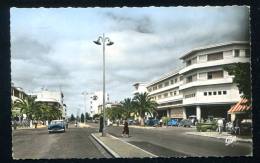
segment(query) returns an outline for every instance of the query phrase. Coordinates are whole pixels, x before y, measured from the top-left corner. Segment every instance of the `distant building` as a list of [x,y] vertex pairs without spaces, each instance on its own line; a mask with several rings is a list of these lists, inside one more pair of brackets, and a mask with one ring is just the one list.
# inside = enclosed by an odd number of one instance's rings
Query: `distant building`
[[133,93],[134,95],[138,93],[142,93],[147,92],[147,87],[146,89],[147,84],[143,82],[138,82],[134,84],[133,85],[135,89]]
[[[94,116],[92,115],[99,114],[98,106],[103,104],[103,93],[102,91],[98,91],[93,93],[90,95],[89,103],[90,109],[90,116],[92,117]],[[109,102],[109,96],[107,92],[106,94],[106,98],[107,96],[106,103]]]
[[[29,95],[26,93],[25,92],[21,87],[17,87],[13,84],[15,83],[12,83],[11,88],[11,101],[13,105],[15,101],[21,99],[26,99]],[[20,108],[12,108],[12,113],[13,115],[11,116],[15,116],[19,117],[19,121],[21,117],[22,116],[20,112]],[[26,118],[26,116],[27,115],[23,114],[23,117]]]
[[[230,42],[198,48],[192,50],[181,57],[185,66],[179,70],[175,70],[164,75],[156,80],[149,83],[146,86],[149,96],[159,104],[157,110],[160,116],[166,116],[174,118],[186,118],[192,115],[196,115],[198,119],[204,119],[210,116],[227,118],[227,111],[240,100],[240,94],[236,85],[233,81],[234,76],[230,76],[223,68],[224,65],[228,65],[240,62],[245,63],[250,62],[250,50],[248,42],[235,42]],[[136,90],[136,83],[135,85],[134,84]]]
[[63,92],[59,91],[53,91],[43,90],[37,93],[36,94],[37,97],[35,101],[48,104],[49,105],[55,107],[60,110],[61,110],[62,114],[62,118],[64,118],[65,120],[66,114],[66,105],[64,103],[63,99],[64,97]]

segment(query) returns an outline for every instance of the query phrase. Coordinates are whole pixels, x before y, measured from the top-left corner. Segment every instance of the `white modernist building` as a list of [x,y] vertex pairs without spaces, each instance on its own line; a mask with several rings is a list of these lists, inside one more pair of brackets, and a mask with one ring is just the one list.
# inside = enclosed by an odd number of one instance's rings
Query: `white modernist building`
[[[229,108],[240,100],[240,94],[236,85],[233,81],[234,76],[230,76],[227,71],[224,70],[224,65],[228,65],[240,62],[245,63],[250,61],[250,51],[248,42],[241,42],[236,41],[232,42],[224,43],[194,49],[183,55],[180,59],[184,61],[185,66],[181,69],[170,72],[164,75],[157,80],[150,82],[146,86],[150,96],[159,104],[158,109],[159,116],[165,116],[177,118],[186,118],[191,115],[196,115],[198,119],[204,119],[210,116],[227,118],[227,112]],[[138,85],[137,82],[134,86]]]
[[[99,114],[99,111],[98,106],[102,105],[103,103],[103,91],[97,91],[91,94],[90,95],[89,101],[90,111],[90,116],[93,117],[93,115],[98,114]],[[109,95],[107,92],[105,96],[107,97],[106,99],[106,103],[109,102]]]
[[64,103],[63,99],[64,97],[63,93],[60,91],[53,91],[43,90],[41,91],[37,93],[36,92],[36,97],[37,97],[35,101],[39,102],[46,103],[49,105],[54,106],[61,110],[62,112],[62,118],[64,118],[65,119],[67,115],[66,114],[67,109],[65,104]]

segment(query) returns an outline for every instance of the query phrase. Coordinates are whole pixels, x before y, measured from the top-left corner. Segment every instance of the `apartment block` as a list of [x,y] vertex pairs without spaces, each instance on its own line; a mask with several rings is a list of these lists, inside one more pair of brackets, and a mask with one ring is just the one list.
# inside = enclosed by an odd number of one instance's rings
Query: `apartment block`
[[227,112],[230,107],[239,101],[241,95],[236,85],[233,81],[234,76],[230,76],[227,71],[224,70],[224,66],[240,62],[243,63],[250,63],[250,48],[248,42],[236,41],[224,43],[194,49],[185,54],[180,58],[183,62],[184,66],[180,70],[175,70],[159,77],[157,80],[147,83],[146,87],[149,94],[159,105],[157,109],[160,116],[166,116],[174,118],[186,118],[192,115],[196,115],[198,119],[204,119],[210,116],[227,118]]

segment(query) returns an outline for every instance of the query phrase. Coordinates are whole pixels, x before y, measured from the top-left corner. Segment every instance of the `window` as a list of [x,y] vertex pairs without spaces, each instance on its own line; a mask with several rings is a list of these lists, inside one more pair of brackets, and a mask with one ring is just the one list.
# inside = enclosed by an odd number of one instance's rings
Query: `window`
[[192,76],[188,76],[186,79],[186,83],[188,83],[192,82]]
[[239,57],[240,53],[240,50],[239,49],[235,49],[234,52],[234,57]]
[[208,92],[208,95],[211,96],[212,94],[212,92]]
[[170,92],[170,96],[173,96],[173,92]]
[[151,92],[152,90],[152,88],[149,88],[148,91]]
[[157,86],[155,86],[154,85],[153,90],[157,90]]
[[220,91],[218,91],[218,95],[221,95],[223,93]]
[[186,66],[192,65],[191,64],[191,60],[187,60],[189,61],[186,61]]
[[245,51],[245,57],[248,57],[246,58],[250,57],[250,51],[251,50],[247,49]]
[[158,99],[162,98],[161,97],[161,95],[158,95]]
[[164,85],[165,87],[169,85],[169,81],[168,81],[164,83]]
[[208,72],[208,79],[214,79],[219,78],[223,78],[223,72],[221,69],[220,71],[216,71]]
[[207,96],[207,92],[204,92],[204,96]]
[[171,84],[174,84],[173,78],[171,81]]
[[226,95],[227,93],[227,91],[223,91],[223,94]]
[[159,89],[162,88],[162,84],[159,84],[158,87]]
[[177,83],[178,79],[179,78],[175,78],[175,83]]
[[164,93],[164,98],[168,97],[168,93]]
[[174,91],[174,95],[178,94],[176,93],[178,92]]
[[217,92],[215,91],[214,90],[213,95],[217,95]]
[[184,80],[183,79],[183,76],[180,76],[180,81]]
[[187,98],[190,98],[195,97],[195,93],[190,93],[192,94],[188,94],[183,97]]
[[223,52],[219,52],[221,53],[208,54],[207,59],[209,61],[219,60],[223,59]]

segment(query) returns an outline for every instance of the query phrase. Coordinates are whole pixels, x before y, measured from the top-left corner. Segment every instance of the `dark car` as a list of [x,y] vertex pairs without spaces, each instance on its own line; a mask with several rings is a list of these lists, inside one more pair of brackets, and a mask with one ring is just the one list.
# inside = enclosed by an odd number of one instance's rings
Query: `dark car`
[[145,125],[150,126],[155,126],[159,125],[159,120],[157,119],[149,119],[145,121]]
[[191,127],[193,124],[191,120],[189,119],[184,119],[180,121],[178,125],[179,127],[183,126],[184,127]]
[[51,122],[49,126],[48,124],[48,131],[49,133],[58,132],[65,132],[66,125],[64,121],[62,120],[54,120],[52,121]]
[[252,120],[250,119],[244,119],[241,121],[240,128],[240,134],[243,135],[250,135],[252,132]]

